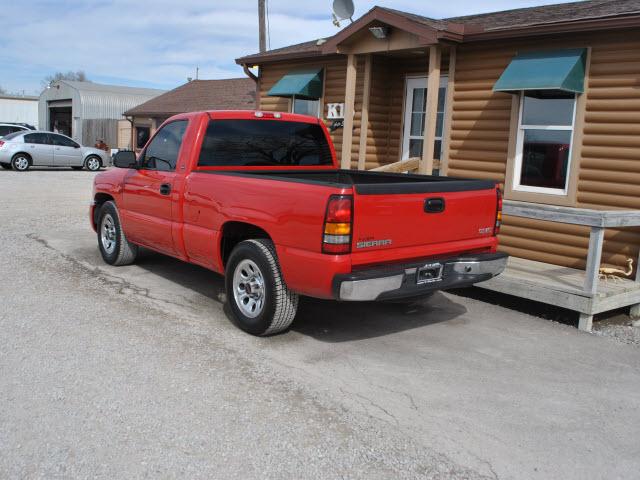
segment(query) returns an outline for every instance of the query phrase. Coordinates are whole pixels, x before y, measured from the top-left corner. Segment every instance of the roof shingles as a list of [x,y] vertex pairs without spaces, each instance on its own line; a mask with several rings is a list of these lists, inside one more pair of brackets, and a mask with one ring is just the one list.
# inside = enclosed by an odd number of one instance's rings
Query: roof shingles
[[[564,22],[570,22],[627,15],[632,15],[640,13],[640,0],[588,0],[583,1],[524,8],[481,14],[453,17],[438,20],[416,14],[380,7],[373,7],[402,16],[430,28],[438,30],[446,29],[448,24],[459,24],[480,27],[486,32],[512,29]],[[250,55],[237,59],[237,63],[247,64],[253,61],[266,61],[295,56],[316,55],[321,53],[321,47],[316,40],[272,50],[259,54]]]
[[194,111],[219,110],[252,110],[256,108],[256,85],[254,81],[248,78],[238,78],[234,79],[208,80],[194,80],[152,99],[125,112],[125,116],[165,116]]

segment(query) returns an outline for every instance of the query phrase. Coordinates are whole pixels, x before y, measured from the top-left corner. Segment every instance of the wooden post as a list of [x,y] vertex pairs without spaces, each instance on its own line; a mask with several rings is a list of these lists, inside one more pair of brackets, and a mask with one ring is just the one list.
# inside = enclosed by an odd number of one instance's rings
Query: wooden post
[[584,289],[585,292],[592,295],[596,295],[599,279],[599,273],[605,229],[602,227],[591,227],[587,263],[586,267]]
[[434,147],[437,117],[437,105],[440,80],[441,47],[438,45],[432,45],[429,51],[429,61],[427,85],[427,92],[423,153],[419,168],[419,173],[424,174],[431,175],[433,171],[434,155]]
[[445,115],[443,129],[443,151],[441,160],[440,175],[447,175],[449,159],[451,136],[451,128],[453,109],[453,97],[455,85],[456,51],[457,52],[455,45],[450,47],[449,52],[449,63],[448,72],[447,91],[445,103]]
[[259,52],[263,54],[266,50],[266,33],[265,10],[265,0],[258,0],[258,8],[259,30]]
[[[633,321],[634,319],[633,326],[640,326],[640,304],[636,304],[631,306],[629,315]],[[636,265],[636,269],[635,282],[640,283],[640,253],[639,251],[638,259]]]
[[[599,271],[603,246],[605,229],[602,227],[591,227],[587,261],[585,275],[584,292],[594,296],[596,295],[599,281]],[[579,322],[578,329],[589,332],[592,330],[593,315],[589,313],[580,313],[579,318]]]
[[356,58],[355,54],[348,54],[347,65],[345,92],[344,125],[343,130],[341,160],[341,169],[351,169],[352,140],[355,100],[356,77],[357,73],[356,66]]
[[358,159],[358,170],[366,170],[366,162],[368,127],[368,119],[371,84],[372,58],[371,53],[365,56],[363,96],[361,117],[360,136]]

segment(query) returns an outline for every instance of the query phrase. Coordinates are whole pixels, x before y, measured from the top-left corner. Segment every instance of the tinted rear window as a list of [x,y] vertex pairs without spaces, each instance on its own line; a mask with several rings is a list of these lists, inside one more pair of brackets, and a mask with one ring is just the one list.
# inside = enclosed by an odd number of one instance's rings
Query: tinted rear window
[[204,138],[199,160],[199,166],[308,166],[332,164],[331,150],[321,127],[315,124],[274,120],[234,120],[214,120],[210,121]]
[[[9,133],[9,134],[3,136],[3,140],[10,140],[21,135],[23,133],[22,129],[21,131],[17,131],[13,133]],[[0,131],[0,136],[2,136],[2,134]]]

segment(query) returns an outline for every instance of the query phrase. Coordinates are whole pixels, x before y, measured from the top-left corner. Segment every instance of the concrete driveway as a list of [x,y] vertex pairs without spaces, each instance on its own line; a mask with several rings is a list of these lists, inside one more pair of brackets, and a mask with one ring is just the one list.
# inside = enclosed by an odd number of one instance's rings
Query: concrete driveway
[[24,174],[0,171],[0,433],[0,478],[81,477],[118,478],[485,478],[585,479],[638,478],[640,466],[640,348],[475,300],[441,293],[419,306],[341,304],[305,299],[290,332],[267,339],[250,337],[234,328],[226,317],[222,278],[206,270],[146,251],[135,266],[113,268],[102,263],[87,217],[93,173],[35,169]]

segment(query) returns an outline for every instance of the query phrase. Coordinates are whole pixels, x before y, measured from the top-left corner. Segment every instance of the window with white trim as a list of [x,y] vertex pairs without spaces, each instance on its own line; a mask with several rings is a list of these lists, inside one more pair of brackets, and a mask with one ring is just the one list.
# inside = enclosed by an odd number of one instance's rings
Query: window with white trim
[[518,191],[558,195],[567,195],[569,182],[572,143],[575,119],[576,101],[576,94],[553,90],[549,91],[523,92],[520,98],[520,109],[516,148],[513,188]]
[[314,116],[315,117],[319,117],[320,113],[320,100],[313,100],[302,98],[297,98],[293,95],[292,102],[292,113]]

